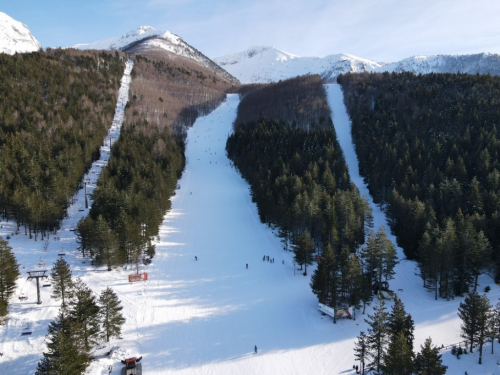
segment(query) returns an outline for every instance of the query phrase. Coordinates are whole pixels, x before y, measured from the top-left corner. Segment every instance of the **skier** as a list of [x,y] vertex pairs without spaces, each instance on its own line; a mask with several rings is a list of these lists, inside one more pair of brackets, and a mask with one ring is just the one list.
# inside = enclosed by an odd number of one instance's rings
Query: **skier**
[[257,354],[258,350],[257,352],[257,347],[255,344],[254,349],[254,354]]
[[197,256],[195,256],[195,260],[197,261]]
[[263,261],[265,261],[265,256],[266,258],[265,254],[263,257]]
[[248,262],[246,265],[246,269],[248,269]]

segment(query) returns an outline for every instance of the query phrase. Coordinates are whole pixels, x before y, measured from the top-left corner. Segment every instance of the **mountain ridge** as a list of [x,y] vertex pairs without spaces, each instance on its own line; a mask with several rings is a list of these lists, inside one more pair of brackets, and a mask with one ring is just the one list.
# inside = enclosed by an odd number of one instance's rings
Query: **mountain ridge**
[[441,73],[454,73],[485,74],[500,75],[500,55],[489,53],[482,53],[467,55],[433,55],[429,56],[415,55],[396,62],[382,63],[345,53],[334,54],[323,57],[303,57],[286,52],[270,46],[254,46],[246,50],[213,58],[213,60],[243,83],[268,83],[290,78],[300,75],[309,74],[319,74],[325,83],[336,82],[338,75],[350,72],[412,72],[416,74]]
[[28,27],[24,24],[14,19],[5,13],[0,11],[0,53],[5,53],[11,55],[18,53],[34,52],[41,49],[41,45],[31,33]]
[[79,49],[94,49],[117,50],[127,53],[135,53],[147,55],[148,52],[162,52],[184,57],[196,61],[197,63],[219,75],[229,82],[235,84],[241,83],[233,76],[198,50],[184,41],[181,37],[168,31],[159,31],[150,26],[141,26],[138,28],[130,31],[120,37],[103,39],[92,43],[87,43],[77,44],[71,47]]

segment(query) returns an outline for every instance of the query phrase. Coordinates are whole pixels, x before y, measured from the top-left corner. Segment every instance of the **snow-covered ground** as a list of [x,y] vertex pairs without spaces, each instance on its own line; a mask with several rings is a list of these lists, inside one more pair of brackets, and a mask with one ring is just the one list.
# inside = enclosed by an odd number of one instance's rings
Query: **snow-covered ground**
[[[22,267],[23,278],[19,280],[18,292],[11,302],[9,322],[0,329],[0,373],[17,374],[33,374],[44,347],[44,337],[49,322],[57,313],[59,303],[50,299],[50,287],[42,288],[42,305],[36,305],[34,282],[25,282],[26,271],[39,268],[37,263],[46,263],[45,269],[50,269],[62,249],[76,276],[81,277],[97,294],[110,285],[121,298],[126,319],[122,340],[112,340],[115,350],[111,358],[101,358],[91,364],[87,374],[107,374],[108,365],[113,366],[112,374],[120,374],[120,358],[143,355],[143,372],[149,374],[353,374],[354,357],[353,346],[357,335],[367,327],[358,311],[357,320],[341,320],[335,325],[317,311],[317,300],[309,288],[311,269],[307,278],[294,269],[291,253],[285,252],[273,230],[260,223],[255,204],[251,202],[248,185],[239,175],[225,155],[225,143],[235,117],[239,98],[230,94],[224,103],[209,115],[199,118],[188,133],[187,166],[172,202],[172,210],[164,217],[155,257],[150,265],[141,269],[150,275],[147,282],[128,283],[127,276],[135,272],[133,265],[107,272],[105,267],[94,268],[77,254],[74,235],[70,229],[86,211],[78,211],[83,201],[83,192],[77,195],[78,200],[70,210],[56,241],[51,237],[44,252],[45,242],[30,240],[23,234],[13,236],[10,242]],[[424,290],[417,276],[414,263],[402,260],[398,266],[396,279],[390,284],[399,294],[416,323],[416,347],[431,335],[436,344],[451,344],[459,341],[459,322],[456,312],[460,299],[452,301],[433,301],[433,295]],[[349,133],[349,123],[339,85],[327,86],[334,123],[350,169],[352,180],[363,190]],[[467,355],[458,360],[448,354],[444,355],[450,374],[491,374],[499,372],[496,356],[489,354],[490,347],[486,347],[483,366],[476,365],[477,355]],[[481,277],[481,288],[489,284],[492,288],[489,296],[494,304],[500,294],[497,286],[487,277]],[[14,230],[13,223],[2,222],[2,237]],[[374,208],[376,227],[384,223],[383,214]],[[32,336],[20,336],[25,323],[31,324]],[[16,299],[22,291],[30,298],[22,302]],[[263,260],[264,254],[275,259],[274,264]],[[254,345],[258,346],[258,354],[253,354]]]

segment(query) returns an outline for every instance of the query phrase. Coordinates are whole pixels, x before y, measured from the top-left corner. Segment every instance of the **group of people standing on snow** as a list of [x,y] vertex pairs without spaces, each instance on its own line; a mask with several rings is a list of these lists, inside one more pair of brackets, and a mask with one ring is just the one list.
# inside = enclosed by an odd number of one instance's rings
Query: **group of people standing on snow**
[[270,262],[270,263],[274,263],[274,258],[270,258],[269,256],[264,255],[263,257],[263,261],[267,261],[266,260]]

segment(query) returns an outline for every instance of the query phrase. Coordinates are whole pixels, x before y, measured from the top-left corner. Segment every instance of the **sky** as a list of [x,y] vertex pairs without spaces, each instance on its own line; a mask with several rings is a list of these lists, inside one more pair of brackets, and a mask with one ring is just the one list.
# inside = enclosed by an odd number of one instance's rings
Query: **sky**
[[185,41],[211,58],[245,50],[252,46],[272,46],[295,55],[324,57],[331,54],[346,53],[381,62],[392,62],[414,55],[463,54],[485,52],[500,54],[500,0],[271,0],[92,0],[78,1],[56,0],[23,0],[13,1],[3,0],[0,10],[26,25],[43,47],[71,46],[78,43],[89,43],[111,37],[118,37],[140,26],[148,25],[162,31],[169,31],[182,37]]

